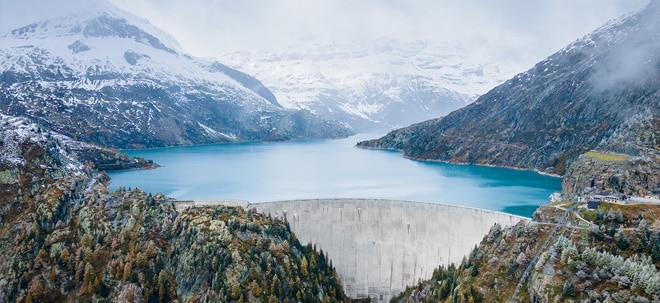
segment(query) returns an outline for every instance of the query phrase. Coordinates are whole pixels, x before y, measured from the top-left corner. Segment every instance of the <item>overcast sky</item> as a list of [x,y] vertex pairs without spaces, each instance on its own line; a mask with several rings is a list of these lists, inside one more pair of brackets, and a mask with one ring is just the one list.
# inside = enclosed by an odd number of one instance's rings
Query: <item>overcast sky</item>
[[[349,39],[365,41],[379,37],[388,37],[405,40],[428,39],[461,43],[467,47],[481,47],[505,57],[538,61],[610,20],[644,7],[650,0],[397,0],[146,0],[109,0],[115,5],[132,13],[171,33],[185,50],[197,56],[206,57],[241,49],[280,49],[302,39]],[[51,18],[89,6],[100,0],[0,0],[0,29],[2,33],[44,18]]]

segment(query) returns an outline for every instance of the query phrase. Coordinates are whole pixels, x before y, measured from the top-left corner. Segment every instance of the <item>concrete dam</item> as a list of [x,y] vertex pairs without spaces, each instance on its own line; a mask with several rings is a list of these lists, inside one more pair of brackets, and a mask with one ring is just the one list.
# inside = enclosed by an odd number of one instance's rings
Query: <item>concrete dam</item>
[[419,280],[431,278],[434,268],[451,263],[459,264],[482,239],[496,222],[506,227],[528,218],[492,211],[453,205],[393,200],[367,199],[310,199],[256,203],[250,203],[242,201],[199,201],[177,204],[178,208],[193,206],[238,205],[288,220],[292,230],[302,244],[312,243],[327,253],[337,271],[347,294],[353,298],[371,297],[373,302],[386,301],[409,286],[415,285]]

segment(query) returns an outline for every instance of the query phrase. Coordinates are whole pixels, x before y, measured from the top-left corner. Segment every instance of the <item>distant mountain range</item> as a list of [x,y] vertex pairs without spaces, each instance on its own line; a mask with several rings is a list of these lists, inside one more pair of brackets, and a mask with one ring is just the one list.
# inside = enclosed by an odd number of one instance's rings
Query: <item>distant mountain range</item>
[[286,109],[281,106],[271,91],[255,78],[215,61],[199,59],[186,54],[170,36],[146,22],[112,6],[101,4],[98,8],[55,19],[35,23],[14,30],[0,38],[0,111],[9,115],[30,117],[36,122],[51,129],[83,141],[121,148],[135,148],[250,140],[282,140],[300,138],[331,138],[347,136],[351,131],[345,126],[306,111]]
[[[628,172],[609,164],[606,174],[619,181],[606,181],[602,188],[640,194],[660,189],[660,50],[660,2],[652,1],[644,10],[611,22],[590,34],[574,42],[536,65],[531,69],[516,76],[491,90],[473,103],[442,118],[427,121],[391,132],[382,138],[359,143],[358,147],[401,150],[409,158],[523,168],[564,175],[568,167],[587,151],[596,150],[607,153],[623,153],[636,163]],[[571,170],[571,175],[565,178],[564,189],[589,187],[590,179],[604,176],[588,176],[578,171]],[[622,187],[626,178],[630,182],[641,174],[643,183],[631,183]]]
[[376,130],[389,130],[425,120],[445,115],[472,102],[480,95],[509,78],[523,68],[484,56],[471,56],[472,50],[460,46],[422,41],[402,41],[381,39],[373,42],[305,41],[281,51],[242,51],[221,55],[217,59],[231,66],[256,76],[270,89],[285,108],[309,110],[314,113],[346,123],[357,131]]

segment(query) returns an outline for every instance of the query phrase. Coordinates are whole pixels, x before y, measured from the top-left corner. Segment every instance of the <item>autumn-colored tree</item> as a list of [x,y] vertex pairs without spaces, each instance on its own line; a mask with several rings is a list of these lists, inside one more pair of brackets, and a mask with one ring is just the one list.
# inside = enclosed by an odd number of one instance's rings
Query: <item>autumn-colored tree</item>
[[240,285],[238,284],[234,284],[231,289],[231,298],[234,299],[238,299],[241,295],[240,289]]
[[250,289],[251,289],[254,296],[256,297],[260,297],[262,292],[262,290],[258,283],[257,284],[256,280],[253,280],[250,285]]
[[62,251],[59,256],[59,264],[63,266],[66,266],[69,261],[70,255],[70,254],[69,250],[65,247]]
[[130,279],[132,272],[131,268],[132,266],[130,262],[127,262],[124,267],[123,272],[122,280],[124,281],[128,281]]
[[137,260],[136,264],[137,268],[144,269],[146,269],[148,266],[147,259],[144,253],[140,252],[137,255]]
[[49,275],[49,280],[53,282],[57,279],[57,272],[55,266],[51,266],[51,271]]
[[270,286],[270,292],[271,294],[276,296],[277,297],[281,296],[282,291],[282,287],[281,282],[277,276],[276,274]]
[[75,281],[78,282],[82,282],[84,274],[84,265],[83,261],[80,261],[75,264],[77,264],[75,268]]
[[85,266],[84,276],[83,281],[84,285],[87,286],[93,283],[95,278],[96,278],[96,274],[94,269],[92,265],[91,265],[88,261]]
[[308,264],[307,260],[305,256],[304,255],[301,259],[300,264],[300,268],[301,274],[305,277],[307,277],[309,273],[308,270]]

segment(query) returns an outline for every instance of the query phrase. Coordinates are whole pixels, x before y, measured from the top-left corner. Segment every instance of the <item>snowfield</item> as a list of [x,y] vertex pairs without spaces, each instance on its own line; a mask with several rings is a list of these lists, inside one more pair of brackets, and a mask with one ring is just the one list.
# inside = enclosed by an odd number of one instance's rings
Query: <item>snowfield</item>
[[280,104],[287,108],[310,110],[315,113],[347,122],[357,129],[374,127],[389,129],[445,115],[472,102],[479,96],[522,70],[519,66],[476,55],[459,46],[425,41],[406,41],[380,40],[374,43],[366,44],[355,42],[322,41],[301,43],[278,52],[239,51],[231,54],[220,54],[216,59],[255,76],[273,91]]

